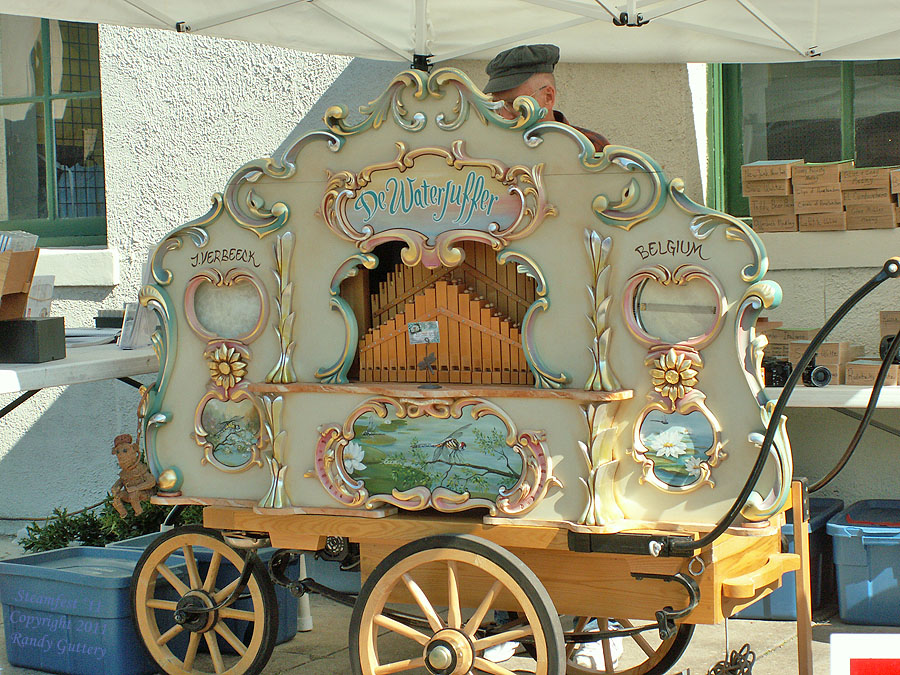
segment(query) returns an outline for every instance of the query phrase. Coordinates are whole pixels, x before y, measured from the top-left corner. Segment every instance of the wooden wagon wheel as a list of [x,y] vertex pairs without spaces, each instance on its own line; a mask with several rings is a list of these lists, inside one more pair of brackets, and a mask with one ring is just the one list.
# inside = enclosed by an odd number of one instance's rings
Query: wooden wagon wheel
[[[575,663],[572,659],[577,644],[566,644],[566,675],[593,675],[604,674],[627,675],[662,675],[671,669],[681,656],[691,640],[694,630],[694,624],[681,624],[673,637],[663,641],[659,639],[658,632],[648,631],[631,636],[620,637],[623,649],[617,659],[611,640],[599,641],[602,660],[592,665]],[[598,631],[611,631],[610,625],[614,621],[623,628],[631,628],[635,625],[627,619],[615,619],[597,618]],[[577,617],[575,625],[575,632],[583,632],[590,619],[589,617]],[[615,667],[606,668],[606,664],[616,663]]]
[[[254,675],[261,672],[271,655],[277,636],[278,615],[274,588],[267,571],[257,558],[251,561],[251,575],[243,592],[233,605],[207,613],[189,612],[192,607],[212,607],[229,597],[236,586],[245,564],[245,554],[232,549],[216,531],[197,526],[185,526],[161,535],[144,552],[137,564],[131,583],[132,608],[136,629],[152,659],[169,675],[182,675],[206,673],[221,675]],[[185,610],[185,618],[178,624],[175,619],[176,609]]]
[[[533,640],[537,675],[559,675],[564,672],[565,657],[562,628],[549,595],[532,571],[511,553],[491,542],[467,535],[440,535],[421,539],[401,547],[385,558],[369,576],[359,595],[350,623],[350,655],[354,675],[373,675],[412,671],[437,675],[463,675],[471,672],[495,675],[514,675],[510,669],[482,658],[484,649],[508,641]],[[477,631],[498,601],[504,603],[498,609],[513,610],[524,618],[521,624],[497,634],[485,636]],[[412,627],[388,616],[387,604],[410,603],[410,597],[422,614],[427,628]],[[481,599],[471,613],[463,610],[460,589]],[[399,657],[388,656],[389,638],[397,638],[406,654]]]

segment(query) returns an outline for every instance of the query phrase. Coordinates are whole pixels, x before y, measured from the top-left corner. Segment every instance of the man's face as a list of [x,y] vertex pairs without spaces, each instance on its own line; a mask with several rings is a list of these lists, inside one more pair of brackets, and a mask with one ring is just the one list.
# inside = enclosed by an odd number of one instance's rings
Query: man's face
[[530,96],[535,99],[540,106],[552,111],[555,100],[555,90],[552,84],[542,84],[533,77],[514,89],[492,93],[493,101],[503,101],[503,106],[498,111],[499,115],[506,119],[513,119],[518,116],[512,104],[518,96]]

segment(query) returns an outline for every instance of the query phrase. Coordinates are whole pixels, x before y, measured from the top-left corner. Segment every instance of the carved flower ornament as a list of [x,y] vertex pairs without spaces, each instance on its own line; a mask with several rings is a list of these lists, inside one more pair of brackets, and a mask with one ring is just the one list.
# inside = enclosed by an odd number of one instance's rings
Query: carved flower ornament
[[671,399],[673,403],[681,398],[697,384],[697,376],[702,365],[699,361],[695,362],[689,355],[676,352],[675,348],[671,348],[653,361],[651,372],[653,388],[662,396]]
[[210,376],[215,384],[227,390],[233,388],[246,374],[246,362],[242,360],[243,356],[236,348],[221,344],[209,356],[209,362]]

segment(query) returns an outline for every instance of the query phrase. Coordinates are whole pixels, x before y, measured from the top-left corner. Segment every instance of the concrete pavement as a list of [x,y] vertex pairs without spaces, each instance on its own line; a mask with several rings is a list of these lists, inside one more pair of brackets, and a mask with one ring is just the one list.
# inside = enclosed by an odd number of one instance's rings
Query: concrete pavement
[[[298,633],[295,638],[277,647],[264,673],[274,675],[339,675],[350,672],[347,642],[351,609],[314,595],[311,600],[313,631]],[[797,647],[796,628],[794,622],[743,620],[729,620],[727,624],[727,650],[737,650],[746,642],[757,657],[752,672],[756,675],[783,675],[797,672]],[[726,657],[726,628],[725,624],[716,626],[698,626],[687,650],[671,673],[705,675],[714,664]],[[884,628],[844,625],[836,617],[836,606],[817,614],[813,634],[814,671],[816,675],[827,675],[829,671],[829,638],[833,632],[887,632],[900,634],[900,628]],[[4,636],[0,633],[0,675],[31,675],[37,671],[10,666],[7,660]],[[10,539],[0,538],[0,559],[22,555]],[[528,660],[515,658],[503,664],[509,669],[527,673]]]

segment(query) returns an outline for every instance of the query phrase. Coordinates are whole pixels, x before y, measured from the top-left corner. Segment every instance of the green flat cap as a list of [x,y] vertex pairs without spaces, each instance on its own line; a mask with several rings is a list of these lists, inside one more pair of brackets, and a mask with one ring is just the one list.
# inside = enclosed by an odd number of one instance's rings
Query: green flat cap
[[535,73],[552,73],[559,60],[560,53],[558,46],[551,44],[535,44],[518,46],[504,51],[496,55],[487,65],[486,69],[489,79],[483,90],[486,93],[494,93],[508,90],[519,86]]

